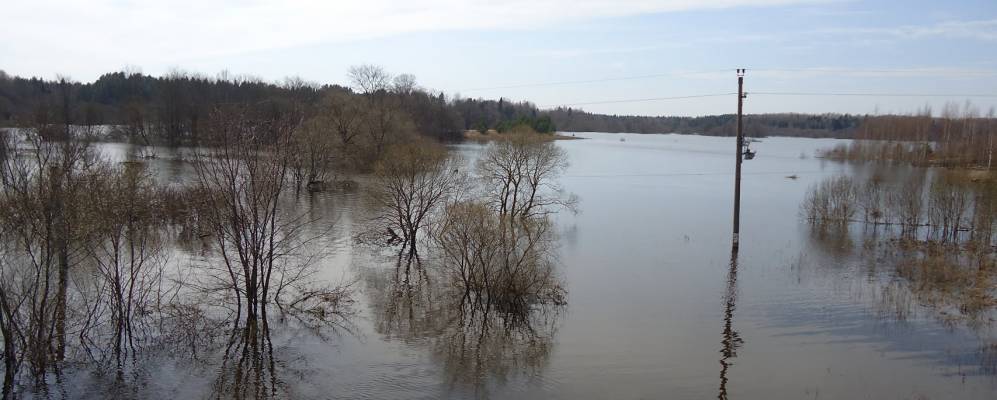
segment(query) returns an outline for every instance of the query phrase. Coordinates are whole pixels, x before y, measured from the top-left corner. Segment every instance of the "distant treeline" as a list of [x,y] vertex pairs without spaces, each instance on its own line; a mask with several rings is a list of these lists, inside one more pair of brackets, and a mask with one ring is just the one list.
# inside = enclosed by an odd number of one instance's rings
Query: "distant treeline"
[[[375,66],[362,66],[374,72],[369,88],[358,87],[354,75],[352,87],[313,84],[294,77],[276,84],[257,78],[221,74],[215,77],[181,72],[172,72],[160,77],[125,71],[105,74],[92,83],[82,83],[63,78],[51,80],[10,76],[0,70],[0,126],[21,126],[71,123],[86,126],[116,125],[135,135],[162,143],[198,143],[205,116],[220,105],[235,104],[263,104],[277,111],[292,108],[303,109],[306,115],[321,112],[323,100],[335,97],[344,112],[363,113],[368,105],[359,99],[364,93],[383,92],[378,104],[391,104],[392,112],[400,111],[416,133],[445,141],[461,140],[463,131],[493,129],[503,133],[518,125],[526,125],[543,134],[556,131],[581,132],[673,133],[730,136],[736,132],[736,117],[732,114],[693,117],[606,115],[565,107],[543,110],[530,102],[513,102],[503,98],[497,100],[451,97],[416,85],[415,78],[408,74],[393,76]],[[812,114],[781,113],[746,115],[744,122],[745,133],[750,136],[780,136],[845,138],[872,137],[883,116],[844,114]],[[911,134],[911,140],[922,140],[923,133]],[[913,120],[924,116],[887,116]]]
[[0,71],[0,126],[28,126],[73,124],[91,127],[113,124],[132,134],[162,143],[190,144],[199,142],[206,116],[218,106],[236,104],[263,104],[277,111],[292,108],[304,109],[306,114],[313,109],[321,107],[322,99],[335,97],[356,103],[359,107],[344,107],[354,113],[365,112],[361,92],[380,91],[396,109],[403,112],[417,133],[446,141],[461,139],[463,131],[470,129],[505,131],[518,124],[525,124],[542,133],[552,133],[556,128],[549,118],[530,102],[510,102],[504,99],[494,100],[448,98],[443,94],[418,87],[413,76],[406,74],[392,76],[377,68],[378,73],[371,78],[378,81],[369,88],[352,88],[336,85],[318,85],[293,77],[277,84],[260,79],[222,74],[216,77],[174,71],[160,78],[129,71],[108,73],[89,83],[83,83],[64,78],[54,80],[16,77]]
[[867,117],[855,134],[856,141],[847,144],[840,144],[831,149],[821,151],[823,157],[842,160],[868,160],[904,162],[920,165],[934,165],[954,167],[974,167],[993,168],[994,137],[997,132],[997,119],[992,108],[985,114],[977,107],[968,102],[962,105],[950,102],[945,105],[937,118],[928,107],[910,115],[888,115]]
[[[736,134],[736,115],[730,114],[690,117],[668,116],[631,116],[595,114],[572,108],[557,108],[550,111],[551,119],[561,131],[592,132],[667,133],[698,134],[717,136],[732,136]],[[744,132],[750,136],[783,136],[851,138],[866,116],[843,114],[785,114],[768,114],[746,115],[744,119]]]

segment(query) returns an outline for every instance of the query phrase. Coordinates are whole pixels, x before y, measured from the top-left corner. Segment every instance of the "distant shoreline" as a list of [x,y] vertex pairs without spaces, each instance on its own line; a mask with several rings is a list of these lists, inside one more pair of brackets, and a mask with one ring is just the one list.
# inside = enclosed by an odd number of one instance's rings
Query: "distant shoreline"
[[[468,130],[464,131],[463,136],[465,140],[484,141],[490,141],[503,139],[503,134],[500,133],[493,129],[489,129],[484,134],[477,130]],[[551,135],[553,140],[575,140],[586,139],[582,137],[564,135],[564,134],[555,132]],[[540,135],[546,135],[545,133]]]

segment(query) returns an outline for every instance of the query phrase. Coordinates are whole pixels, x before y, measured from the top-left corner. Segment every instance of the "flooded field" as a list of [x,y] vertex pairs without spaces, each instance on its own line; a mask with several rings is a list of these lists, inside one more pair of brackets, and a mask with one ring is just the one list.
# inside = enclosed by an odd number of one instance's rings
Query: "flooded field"
[[[860,228],[831,232],[816,230],[801,215],[800,206],[812,186],[834,175],[866,176],[870,167],[815,159],[815,152],[844,141],[817,139],[768,138],[752,145],[759,155],[744,165],[740,253],[731,254],[732,138],[667,135],[577,133],[586,140],[557,141],[571,162],[559,182],[566,194],[577,195],[577,212],[561,211],[555,216],[554,270],[566,293],[563,298],[512,316],[464,299],[454,300],[440,293],[447,281],[434,269],[431,254],[410,285],[400,285],[400,254],[355,241],[372,216],[362,176],[357,190],[289,195],[283,208],[308,211],[319,279],[351,287],[353,301],[343,315],[320,327],[299,319],[272,315],[262,327],[221,328],[196,333],[138,357],[130,370],[140,377],[120,397],[152,398],[255,397],[337,399],[480,398],[632,398],[989,399],[997,395],[997,336],[992,327],[993,310],[985,309],[970,318],[958,318],[920,295],[891,265],[889,259],[869,251],[869,233]],[[108,378],[84,366],[58,377],[48,397],[98,396],[106,391]],[[160,182],[186,182],[195,172],[176,150],[162,148],[148,162]],[[210,264],[210,256],[193,244],[171,251],[171,265]],[[101,144],[102,153],[124,160],[137,154],[125,144]],[[470,161],[478,157],[485,144],[461,144],[452,147]],[[197,347],[194,357],[175,356]],[[246,382],[253,382],[254,392],[245,393]]]

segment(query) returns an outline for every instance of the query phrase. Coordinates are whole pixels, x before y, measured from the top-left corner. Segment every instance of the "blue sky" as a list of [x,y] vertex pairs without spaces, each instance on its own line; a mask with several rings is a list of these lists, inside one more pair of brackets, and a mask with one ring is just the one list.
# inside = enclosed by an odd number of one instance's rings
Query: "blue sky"
[[[997,1],[695,0],[510,0],[502,1],[408,0],[368,0],[361,2],[251,0],[247,1],[17,0],[4,5],[5,23],[0,25],[0,69],[15,75],[53,77],[58,73],[88,82],[101,73],[133,65],[154,76],[176,68],[213,75],[222,70],[276,80],[293,75],[324,83],[345,83],[348,66],[363,63],[380,64],[393,73],[414,73],[422,86],[462,96],[530,100],[542,106],[630,99],[726,93],[736,90],[735,67],[748,67],[746,112],[909,112],[930,103],[937,113],[945,102],[966,102],[967,96],[913,97],[869,96],[775,96],[763,92],[966,94],[997,94]],[[580,105],[593,112],[652,115],[696,115],[734,112],[734,96],[692,99]],[[647,76],[656,77],[572,84],[486,89],[525,84]],[[969,99],[984,113],[997,103],[997,97],[976,97]]]

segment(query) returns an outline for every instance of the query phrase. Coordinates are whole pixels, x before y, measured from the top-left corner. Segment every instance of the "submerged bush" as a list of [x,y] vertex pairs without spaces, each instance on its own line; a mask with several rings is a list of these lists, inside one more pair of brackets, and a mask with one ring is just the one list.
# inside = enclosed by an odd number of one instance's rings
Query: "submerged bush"
[[959,182],[939,176],[931,186],[928,218],[929,223],[940,236],[945,239],[956,239],[959,231],[963,226],[965,217],[970,207],[971,198],[969,189]]
[[845,224],[852,221],[859,208],[856,184],[851,177],[842,175],[828,179],[811,188],[801,206],[801,212],[810,223],[823,225],[828,224]]
[[453,205],[446,210],[442,223],[432,234],[441,256],[441,265],[447,278],[463,297],[477,297],[494,304],[517,308],[539,303],[564,303],[564,290],[556,278],[554,238],[551,222],[546,218],[515,220],[505,217],[483,204],[476,202],[464,202]]
[[[800,213],[811,224],[825,226],[836,225],[841,226],[854,222],[894,225],[900,226],[902,234],[907,237],[913,237],[920,227],[927,226],[936,238],[944,240],[958,240],[960,232],[974,231],[973,238],[985,238],[989,241],[989,232],[993,225],[993,206],[984,187],[974,187],[964,178],[939,175],[925,187],[924,175],[914,175],[897,182],[888,182],[875,175],[864,182],[843,175],[829,178],[811,187],[800,207]],[[862,219],[856,218],[861,211]]]
[[921,223],[924,203],[923,194],[923,182],[915,176],[905,181],[891,191],[889,199],[892,206],[891,211],[895,218],[895,222],[901,225],[904,233],[907,235],[913,235]]

